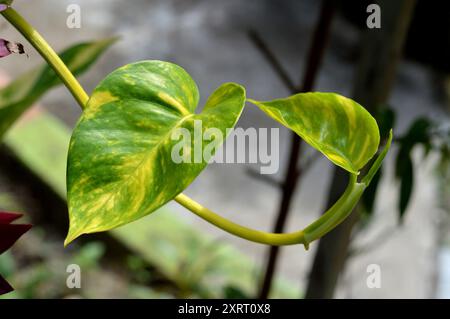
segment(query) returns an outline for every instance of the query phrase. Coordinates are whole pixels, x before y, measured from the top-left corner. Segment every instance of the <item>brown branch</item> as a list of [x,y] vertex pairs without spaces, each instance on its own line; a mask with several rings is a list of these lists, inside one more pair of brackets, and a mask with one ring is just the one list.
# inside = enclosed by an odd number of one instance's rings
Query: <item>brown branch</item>
[[294,83],[282,66],[278,59],[276,57],[274,53],[270,50],[268,46],[255,30],[249,30],[248,35],[250,39],[266,59],[280,79],[288,89],[292,92],[296,91],[296,87]]
[[279,188],[282,186],[281,182],[277,180],[273,177],[269,175],[263,175],[258,172],[258,171],[249,168],[249,169],[246,170],[246,172],[249,176],[253,178],[258,179],[268,184],[277,188]]

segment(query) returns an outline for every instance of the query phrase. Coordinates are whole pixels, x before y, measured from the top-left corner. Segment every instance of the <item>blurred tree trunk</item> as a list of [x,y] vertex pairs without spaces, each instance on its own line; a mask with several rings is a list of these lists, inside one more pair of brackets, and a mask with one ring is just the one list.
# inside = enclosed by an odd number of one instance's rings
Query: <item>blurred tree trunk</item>
[[[362,33],[362,50],[356,74],[353,92],[353,98],[365,107],[373,114],[379,106],[387,102],[395,79],[397,66],[402,54],[402,50],[413,13],[416,0],[399,0],[395,1],[383,0],[378,2],[381,8],[381,29],[368,29]],[[357,206],[351,215],[338,227],[320,240],[319,245],[310,273],[308,286],[306,292],[305,298],[332,298],[340,275],[344,269],[349,247],[352,230],[359,219],[360,206]],[[331,206],[344,191],[347,183],[347,173],[341,169],[336,167],[334,171],[327,202],[327,207]]]

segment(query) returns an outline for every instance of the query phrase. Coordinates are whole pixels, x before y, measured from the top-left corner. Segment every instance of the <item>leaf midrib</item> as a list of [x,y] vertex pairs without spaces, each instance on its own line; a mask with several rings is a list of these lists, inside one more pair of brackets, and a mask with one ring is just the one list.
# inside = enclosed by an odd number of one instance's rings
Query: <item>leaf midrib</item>
[[[190,113],[189,115],[180,117],[180,119],[173,124],[167,132],[161,139],[149,152],[145,154],[140,162],[133,168],[132,173],[127,175],[129,178],[125,180],[125,184],[123,180],[118,181],[114,184],[120,183],[120,185],[124,185],[129,186],[130,180],[134,180],[135,176],[134,172],[138,171],[138,168],[142,167],[147,160],[156,152],[168,137],[172,135],[173,130],[177,127],[180,127],[181,124],[188,119],[196,115],[195,113]],[[115,196],[115,192],[111,192],[111,193],[108,197],[104,202],[101,207],[102,208]],[[119,187],[120,189],[125,188],[123,187]],[[114,189],[116,186],[111,187]],[[120,190],[118,192],[120,194]]]

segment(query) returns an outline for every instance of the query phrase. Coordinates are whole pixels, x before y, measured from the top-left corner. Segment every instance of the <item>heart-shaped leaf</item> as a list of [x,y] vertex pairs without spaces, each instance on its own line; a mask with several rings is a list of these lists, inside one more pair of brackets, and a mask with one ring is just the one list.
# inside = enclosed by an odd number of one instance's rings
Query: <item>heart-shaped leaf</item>
[[335,164],[354,174],[358,174],[360,169],[370,160],[377,151],[380,140],[379,130],[375,119],[361,105],[350,99],[335,93],[315,93],[300,93],[287,98],[264,102],[248,100],[256,105],[269,116],[294,131],[309,144],[321,152]]
[[[85,110],[73,133],[69,150],[67,184],[70,224],[66,244],[82,234],[104,231],[123,225],[149,214],[171,200],[188,186],[206,166],[210,156],[202,156],[204,147],[195,143],[190,139],[186,148],[183,148],[182,156],[194,155],[191,163],[174,161],[172,152],[181,141],[173,138],[177,132],[190,135],[191,137],[200,136],[209,128],[218,129],[224,138],[228,128],[234,127],[243,109],[245,102],[245,89],[235,83],[227,83],[218,88],[211,96],[200,114],[194,113],[199,97],[197,86],[187,72],[175,64],[159,61],[144,61],[122,67],[107,76],[98,86],[91,97]],[[200,158],[196,160],[198,147],[201,153]]]
[[[50,66],[45,65],[20,76],[6,87],[0,89],[0,141],[4,134],[22,114],[44,94],[50,89],[61,83],[56,73],[52,70]],[[60,57],[74,74],[78,75],[86,71],[97,59],[116,39],[115,38],[94,42],[89,42],[78,44],[68,49],[61,53]]]

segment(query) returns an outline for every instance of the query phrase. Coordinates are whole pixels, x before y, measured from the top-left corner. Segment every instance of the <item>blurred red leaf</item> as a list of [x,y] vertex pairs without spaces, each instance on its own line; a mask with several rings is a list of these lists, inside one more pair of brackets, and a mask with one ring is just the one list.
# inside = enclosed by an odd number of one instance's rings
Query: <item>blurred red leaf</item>
[[[32,227],[30,224],[10,224],[15,220],[21,217],[23,215],[21,214],[4,212],[0,212],[0,254],[4,253],[8,249],[26,232]],[[0,276],[0,295],[7,293],[14,289]]]
[[12,291],[13,291],[13,289],[9,283],[0,276],[0,295],[8,293]]

